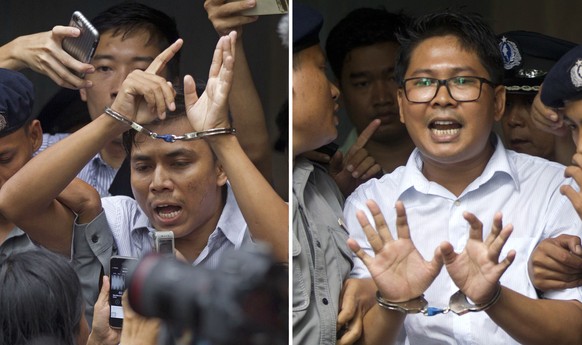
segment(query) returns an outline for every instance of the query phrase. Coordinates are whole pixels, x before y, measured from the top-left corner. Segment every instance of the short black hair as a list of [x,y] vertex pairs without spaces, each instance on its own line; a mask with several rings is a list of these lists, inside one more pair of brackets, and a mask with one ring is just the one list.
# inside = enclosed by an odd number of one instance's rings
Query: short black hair
[[10,255],[0,262],[0,285],[2,289],[0,296],[0,343],[17,345],[24,344],[41,336],[51,336],[61,344],[75,345],[79,333],[84,301],[79,280],[74,270],[64,258],[40,248],[39,249]]
[[452,35],[458,38],[464,50],[475,52],[488,73],[491,80],[495,85],[501,85],[504,73],[502,56],[498,46],[498,41],[492,29],[478,13],[464,13],[458,10],[448,9],[443,11],[424,15],[417,18],[408,27],[404,34],[398,36],[401,48],[397,58],[395,69],[395,77],[397,82],[402,85],[405,73],[408,68],[413,50],[421,43],[427,39],[441,36]]
[[328,60],[335,77],[340,81],[343,66],[346,56],[353,50],[357,48],[387,42],[394,42],[398,43],[396,33],[401,32],[410,21],[410,17],[401,12],[399,13],[392,13],[383,8],[360,8],[352,11],[335,25],[330,32],[327,39],[325,48]]
[[[101,35],[110,30],[114,36],[120,34],[124,37],[138,30],[145,30],[149,32],[150,36],[146,44],[156,44],[162,51],[177,40],[180,36],[177,27],[176,21],[163,12],[140,3],[128,1],[111,7],[102,12],[92,19],[92,23]],[[180,52],[177,52],[173,58],[167,63],[168,75],[168,80],[174,81],[179,75]]]

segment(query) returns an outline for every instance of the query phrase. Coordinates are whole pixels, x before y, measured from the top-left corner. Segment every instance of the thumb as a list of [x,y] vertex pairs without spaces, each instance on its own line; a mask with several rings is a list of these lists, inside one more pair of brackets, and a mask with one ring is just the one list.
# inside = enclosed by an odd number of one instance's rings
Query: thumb
[[109,304],[110,281],[108,276],[104,275],[102,281],[102,285],[98,298],[97,303],[101,303],[107,305]]
[[440,259],[445,265],[451,264],[455,260],[458,255],[454,250],[453,246],[448,242],[444,242],[440,244],[438,249],[439,253]]
[[184,96],[186,109],[187,111],[196,103],[198,99],[198,95],[197,95],[195,82],[192,76],[187,74],[184,78]]

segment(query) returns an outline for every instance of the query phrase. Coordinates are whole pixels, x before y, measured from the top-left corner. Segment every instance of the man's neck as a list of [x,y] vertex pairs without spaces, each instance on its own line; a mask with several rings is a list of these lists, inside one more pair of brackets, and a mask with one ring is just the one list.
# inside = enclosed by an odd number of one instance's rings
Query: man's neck
[[486,152],[482,155],[474,160],[455,163],[441,163],[423,158],[422,174],[430,181],[436,182],[441,185],[458,197],[467,187],[470,184],[482,174],[486,167],[495,150],[492,145],[487,145]]
[[193,263],[198,257],[207,245],[210,237],[217,227],[221,215],[224,209],[226,202],[226,196],[224,196],[223,200],[209,219],[203,224],[186,236],[176,239],[175,242],[176,249],[186,258],[189,263]]
[[14,224],[8,221],[3,217],[0,216],[0,244],[4,243],[4,242],[12,230],[15,226]]
[[111,167],[115,169],[119,168],[123,162],[126,156],[126,154],[122,146],[113,142],[110,142],[100,150],[100,154],[102,159]]
[[375,141],[373,140],[368,141],[365,147],[368,152],[382,168],[384,173],[390,173],[400,166],[406,165],[407,160],[414,149],[415,145],[409,137],[403,137],[401,141],[389,144]]

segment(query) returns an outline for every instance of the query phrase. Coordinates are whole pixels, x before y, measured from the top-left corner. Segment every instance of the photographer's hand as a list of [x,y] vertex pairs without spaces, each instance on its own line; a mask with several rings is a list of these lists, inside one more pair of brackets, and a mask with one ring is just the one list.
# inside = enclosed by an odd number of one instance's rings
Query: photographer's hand
[[121,337],[120,344],[127,345],[157,345],[161,324],[161,320],[156,318],[146,318],[139,315],[131,309],[127,294],[127,290],[122,297],[122,303],[124,316],[123,327],[121,333]]
[[43,32],[19,37],[1,47],[0,48],[0,67],[9,69],[18,70],[29,68],[36,72],[49,76],[57,85],[72,89],[91,87],[92,83],[77,76],[70,71],[73,70],[79,73],[93,73],[95,69],[91,64],[81,62],[72,57],[62,49],[62,42],[65,37],[76,37],[80,35],[79,29],[67,26],[55,26],[51,31]]
[[87,345],[95,344],[96,345],[114,345],[119,344],[121,331],[114,329],[109,326],[109,317],[110,311],[109,300],[110,282],[108,276],[103,276],[102,288],[94,306],[92,330]]

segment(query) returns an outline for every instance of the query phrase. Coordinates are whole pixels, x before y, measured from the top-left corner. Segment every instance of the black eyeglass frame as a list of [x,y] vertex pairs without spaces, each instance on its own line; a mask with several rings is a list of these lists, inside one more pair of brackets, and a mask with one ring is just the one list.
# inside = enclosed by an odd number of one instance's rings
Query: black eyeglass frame
[[[484,83],[489,85],[494,88],[498,85],[489,80],[485,78],[476,76],[455,76],[445,79],[441,79],[426,77],[417,77],[405,79],[402,82],[400,87],[403,89],[406,98],[409,102],[414,103],[429,103],[435,98],[438,93],[441,86],[445,86],[450,97],[457,102],[472,102],[476,101],[480,98],[482,91],[482,87]],[[478,96],[474,99],[470,100],[458,100],[453,96],[449,87],[448,82],[458,78],[473,78],[479,80],[479,92]],[[425,101],[413,101],[409,99],[407,91],[405,85],[408,81],[415,80],[419,80],[422,79],[427,79],[438,83],[434,94],[429,100]]]

